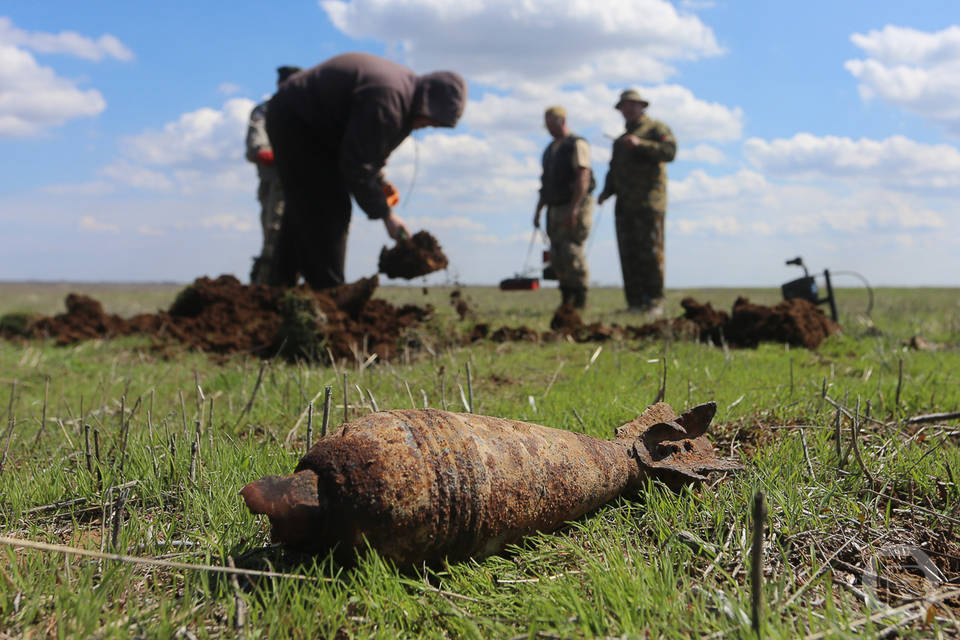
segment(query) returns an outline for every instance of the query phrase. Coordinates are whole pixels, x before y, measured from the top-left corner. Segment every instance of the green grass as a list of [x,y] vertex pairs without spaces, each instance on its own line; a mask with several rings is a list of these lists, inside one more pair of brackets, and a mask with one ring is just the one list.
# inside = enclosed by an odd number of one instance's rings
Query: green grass
[[[889,617],[862,624],[875,611],[863,603],[863,569],[876,552],[895,542],[918,545],[956,589],[960,585],[958,420],[906,425],[909,416],[960,409],[960,308],[956,289],[878,290],[872,318],[865,318],[866,295],[857,289],[837,292],[845,331],[814,352],[775,345],[732,351],[680,341],[615,342],[599,344],[491,344],[449,348],[439,337],[478,321],[546,329],[558,296],[555,290],[507,294],[483,287],[462,290],[476,314],[460,322],[448,304],[450,288],[382,288],[377,294],[393,302],[432,303],[438,310],[432,323],[419,331],[427,347],[406,363],[379,364],[360,370],[354,361],[333,368],[269,362],[249,413],[245,413],[261,363],[241,356],[219,362],[197,353],[155,354],[145,339],[95,341],[59,348],[47,343],[0,343],[1,456],[12,420],[9,452],[0,480],[0,533],[8,537],[206,565],[225,565],[229,555],[242,567],[302,575],[309,579],[240,576],[236,583],[223,574],[115,562],[0,545],[0,631],[11,636],[108,637],[171,637],[182,630],[196,637],[647,637],[750,637],[750,505],[756,489],[765,491],[769,510],[764,572],[765,638],[796,638],[824,631],[828,637],[868,637],[895,622]],[[458,384],[467,391],[466,364],[471,366],[475,412],[576,430],[604,438],[655,400],[666,360],[666,400],[677,409],[712,399],[719,405],[711,437],[723,455],[735,455],[747,465],[741,473],[677,495],[654,483],[633,499],[618,499],[553,534],[536,535],[502,556],[404,574],[371,552],[347,570],[325,557],[304,557],[270,547],[267,524],[247,512],[236,492],[251,479],[291,470],[305,448],[306,420],[292,430],[308,404],[327,384],[333,387],[332,427],[344,420],[342,374],[347,372],[349,417],[371,412],[370,394],[381,409],[410,407],[409,384],[414,404],[463,410]],[[830,400],[871,413],[861,430],[860,449],[872,483],[852,454],[839,466],[833,428],[836,409],[821,396],[824,383]],[[885,558],[879,600],[896,607],[933,587],[895,558]],[[623,313],[622,291],[592,290],[585,320],[639,325],[644,318]],[[177,289],[117,292],[104,308],[126,314],[168,306]],[[59,312],[65,292],[35,291],[0,298],[0,310]],[[909,621],[901,632],[915,637],[958,632],[949,620],[960,602],[956,596],[936,608],[932,627]],[[674,315],[686,294],[728,310],[739,290],[670,291],[667,310]],[[112,534],[113,487],[132,482],[115,538]],[[86,470],[84,423],[100,441],[100,460]],[[914,351],[905,345],[916,334],[943,345],[938,351]],[[775,303],[776,290],[745,291],[754,302]],[[842,419],[844,447],[851,441],[851,421]],[[121,406],[130,428],[124,449]],[[198,455],[190,453],[200,423]],[[36,510],[69,499],[78,503]]]

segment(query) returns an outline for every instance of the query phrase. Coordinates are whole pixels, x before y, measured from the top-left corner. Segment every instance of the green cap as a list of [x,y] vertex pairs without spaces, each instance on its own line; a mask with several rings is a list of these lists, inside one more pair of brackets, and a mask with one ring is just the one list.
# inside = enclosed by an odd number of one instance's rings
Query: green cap
[[629,101],[641,103],[645,107],[649,105],[649,102],[643,99],[638,91],[634,89],[627,89],[621,93],[619,100],[615,106],[616,110],[620,108],[623,102]]

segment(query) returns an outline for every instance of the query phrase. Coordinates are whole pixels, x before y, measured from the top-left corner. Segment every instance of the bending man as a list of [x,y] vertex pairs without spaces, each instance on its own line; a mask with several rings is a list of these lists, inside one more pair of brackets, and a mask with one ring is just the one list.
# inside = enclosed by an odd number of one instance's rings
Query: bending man
[[272,284],[293,286],[299,272],[314,290],[343,284],[347,237],[351,213],[351,195],[370,219],[382,219],[391,239],[410,232],[388,203],[381,171],[389,155],[413,130],[427,126],[454,127],[465,107],[467,87],[461,76],[448,71],[420,75],[397,63],[365,53],[342,54],[290,77],[271,99],[267,115],[267,128],[286,199]]

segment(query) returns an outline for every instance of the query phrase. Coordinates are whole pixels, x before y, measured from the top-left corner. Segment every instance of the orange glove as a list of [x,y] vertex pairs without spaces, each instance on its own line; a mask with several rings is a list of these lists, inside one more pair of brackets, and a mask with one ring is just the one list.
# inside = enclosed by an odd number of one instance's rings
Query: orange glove
[[274,163],[274,151],[267,149],[258,151],[257,156],[258,163],[267,166],[272,166]]
[[382,184],[382,190],[385,196],[387,204],[392,208],[397,206],[400,200],[398,192],[392,183],[385,181]]

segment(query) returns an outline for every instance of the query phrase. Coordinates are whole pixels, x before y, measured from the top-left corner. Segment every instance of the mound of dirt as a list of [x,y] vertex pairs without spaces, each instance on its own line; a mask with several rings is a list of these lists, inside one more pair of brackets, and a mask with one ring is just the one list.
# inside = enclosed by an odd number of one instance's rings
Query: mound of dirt
[[479,333],[477,325],[467,340],[473,342],[488,336],[496,342],[537,340],[548,342],[560,339],[571,339],[577,342],[599,342],[619,337],[634,339],[670,337],[698,340],[719,345],[724,342],[733,347],[755,347],[761,342],[778,342],[815,349],[829,336],[840,331],[839,325],[825,316],[816,305],[801,299],[791,299],[770,307],[752,304],[744,298],[737,298],[731,315],[688,297],[680,301],[685,314],[673,319],[662,319],[639,326],[606,326],[599,323],[585,324],[575,309],[569,305],[561,305],[555,312],[550,324],[551,330],[540,335],[526,327],[515,328],[503,327],[491,333],[485,324]]
[[158,349],[172,343],[179,343],[198,350],[220,354],[247,352],[267,357],[279,354],[290,359],[352,358],[373,353],[383,360],[394,357],[403,329],[424,321],[432,312],[432,308],[409,305],[398,309],[384,301],[371,299],[378,285],[377,276],[323,291],[314,291],[304,286],[288,290],[261,285],[244,285],[231,275],[212,279],[203,276],[182,291],[167,311],[138,315],[128,319],[106,314],[97,300],[71,293],[66,300],[67,312],[53,317],[30,318],[28,322],[0,324],[0,337],[54,338],[58,344],[65,345],[88,339],[140,334],[152,336]]
[[760,342],[778,342],[815,349],[830,335],[838,332],[840,328],[838,324],[828,317],[814,304],[806,300],[798,298],[783,301],[771,308],[760,305],[754,305],[744,298],[739,298],[735,301],[731,319],[724,327],[724,332],[730,344],[745,347],[754,347]]
[[448,264],[448,260],[435,237],[426,231],[421,231],[408,238],[399,239],[393,248],[383,247],[379,257],[378,270],[390,278],[398,278],[411,279],[446,268]]

